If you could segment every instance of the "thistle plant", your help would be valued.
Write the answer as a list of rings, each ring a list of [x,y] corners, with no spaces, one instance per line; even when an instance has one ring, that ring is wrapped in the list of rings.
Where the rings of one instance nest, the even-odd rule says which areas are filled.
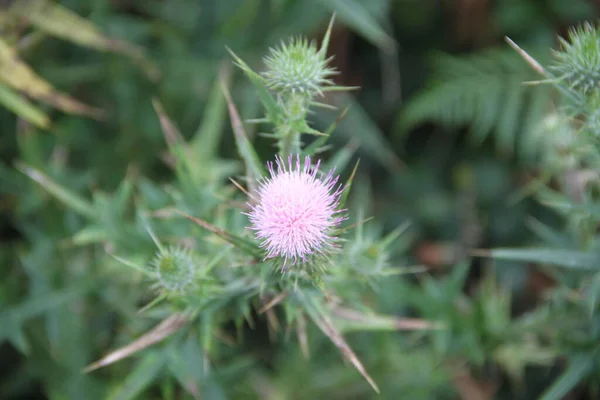
[[[565,369],[552,386],[547,389],[542,399],[563,399],[575,386],[584,381],[596,382],[600,372],[597,355],[600,350],[599,310],[600,271],[600,237],[597,230],[600,226],[598,189],[600,164],[600,152],[598,116],[598,96],[600,85],[600,33],[595,25],[587,23],[570,31],[568,37],[560,39],[560,48],[554,52],[555,62],[546,69],[525,52],[517,48],[527,62],[546,79],[541,82],[552,84],[562,96],[540,128],[550,142],[556,145],[558,165],[558,185],[546,185],[544,179],[536,182],[536,197],[563,217],[566,223],[563,230],[540,224],[534,230],[544,239],[554,241],[532,248],[505,248],[482,251],[478,254],[498,259],[515,260],[538,264],[547,268],[543,271],[556,280],[556,286],[547,292],[549,315],[543,317],[539,312],[540,340],[549,341],[549,348],[562,350],[557,357],[567,362]],[[599,385],[591,385],[592,397],[597,396]]]
[[[298,37],[272,50],[264,60],[265,72],[257,73],[232,52],[235,62],[250,80],[265,111],[265,117],[257,122],[270,125],[279,153],[259,156],[251,142],[231,97],[225,78],[215,84],[222,91],[229,111],[236,143],[242,163],[234,165],[218,156],[215,138],[220,132],[203,132],[187,143],[156,99],[154,104],[169,150],[168,160],[176,180],[162,187],[142,179],[134,186],[127,178],[114,194],[98,196],[92,201],[79,197],[30,166],[21,166],[22,171],[81,214],[88,223],[72,240],[80,246],[102,245],[111,271],[122,271],[117,284],[147,285],[148,290],[135,301],[143,305],[141,313],[162,318],[162,322],[140,335],[130,344],[111,353],[88,367],[87,371],[106,366],[169,337],[166,349],[202,346],[204,371],[223,364],[229,347],[220,345],[225,331],[234,326],[241,338],[243,329],[255,326],[254,315],[266,315],[272,335],[278,336],[278,327],[285,325],[288,332],[295,330],[304,352],[308,352],[307,321],[312,321],[376,391],[377,385],[343,337],[343,329],[386,330],[409,329],[428,329],[434,326],[424,321],[404,323],[396,317],[382,316],[362,302],[367,284],[376,286],[378,279],[403,271],[390,265],[389,249],[399,232],[377,239],[363,237],[361,210],[354,210],[346,204],[358,165],[345,181],[337,173],[345,170],[347,161],[325,166],[325,146],[335,121],[324,133],[312,128],[308,120],[312,106],[322,105],[316,100],[328,91],[348,89],[334,85],[331,79],[335,73],[326,54],[333,23],[332,19],[319,50],[313,42]],[[302,134],[319,136],[308,146],[303,145]],[[330,160],[349,160],[334,151]],[[354,235],[346,236],[352,230],[351,219],[358,228]],[[175,335],[183,329],[186,335]]]

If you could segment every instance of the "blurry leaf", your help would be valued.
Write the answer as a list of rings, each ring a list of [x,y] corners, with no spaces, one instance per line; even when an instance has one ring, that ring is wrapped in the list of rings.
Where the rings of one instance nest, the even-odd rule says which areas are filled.
[[[122,181],[114,195],[110,205],[112,213],[117,216],[122,217],[126,215],[128,207],[132,199],[133,193],[134,185],[131,178],[127,177],[122,180]]]
[[[351,95],[344,93],[339,93],[331,97],[337,106],[346,105],[350,108],[338,125],[338,130],[339,134],[347,135],[348,139],[357,140],[361,149],[391,172],[397,171],[403,165],[398,157],[394,152],[393,148],[380,129],[372,120],[361,105]]]
[[[356,173],[358,169],[359,161],[357,161],[353,169],[351,174],[346,183],[345,186],[344,190],[340,198],[339,205],[340,209],[341,209],[345,206],[346,202],[351,190],[354,179],[355,179]]]
[[[80,214],[91,219],[97,218],[97,214],[93,205],[87,200],[81,197],[77,194],[58,184],[50,178],[38,170],[21,163],[17,163],[17,169],[39,184],[52,195]]]
[[[540,400],[559,400],[564,399],[567,394],[578,384],[584,379],[585,379],[592,370],[594,363],[593,354],[586,354],[584,355],[577,355],[572,357],[567,368],[559,378],[554,383],[551,387],[546,390],[544,394],[540,398]]]
[[[208,361],[207,355],[202,350],[199,345],[199,338],[195,335],[190,335],[183,344],[178,344],[168,351],[168,367],[173,375],[185,389],[189,393],[196,399],[202,399],[206,398],[218,400],[223,400],[227,398],[224,390],[216,383],[215,374],[211,374],[210,370],[205,370],[205,365]],[[229,368],[232,363],[227,363],[224,368]],[[219,372],[223,372],[220,368]]]
[[[168,365],[170,370],[187,392],[191,394],[196,399],[200,399],[200,392],[199,383],[204,379],[206,372],[204,368],[206,357],[198,345],[199,339],[194,335],[190,335],[186,340],[184,344],[175,349],[171,349],[168,353]]]
[[[509,343],[499,346],[494,352],[494,358],[506,371],[509,375],[519,383],[523,383],[522,379],[525,375],[525,368],[532,365],[545,366],[551,366],[557,354],[553,349],[545,348],[534,342],[529,341],[524,343]]]
[[[486,257],[509,260],[546,264],[565,267],[576,270],[587,270],[594,271],[600,269],[600,254],[589,252],[585,252],[569,250],[560,250],[548,248],[500,248],[488,250],[475,250],[471,253],[476,256]]]
[[[556,229],[554,229],[538,220],[533,218],[529,218],[526,223],[528,228],[542,240],[547,244],[554,247],[568,247],[568,244],[570,244],[570,239],[567,234]]]
[[[152,101],[153,106],[159,118],[160,123],[165,140],[173,157],[174,168],[180,181],[187,186],[193,186],[194,184],[191,175],[193,168],[193,163],[191,160],[193,156],[182,135],[165,112],[159,100],[155,98]]]
[[[341,333],[336,328],[324,312],[315,301],[310,293],[299,292],[299,299],[301,300],[305,310],[313,321],[319,328],[333,343],[341,353],[344,358],[350,362],[376,392],[380,393],[379,387],[367,372],[365,368],[354,352],[347,343]]]
[[[16,115],[38,127],[43,128],[48,128],[50,125],[50,119],[45,113],[36,106],[30,103],[27,99],[0,83],[0,104],[15,113]]]
[[[43,168],[47,162],[47,157],[43,144],[45,133],[40,129],[32,129],[32,126],[24,129],[17,129],[16,136],[17,145],[22,160],[27,164],[36,168]]]
[[[8,333],[7,339],[10,343],[12,345],[19,351],[23,354],[28,354],[29,352],[30,346],[28,342],[22,329],[20,328],[13,328],[11,332]],[[2,337],[2,333],[0,333],[0,340]]]
[[[512,154],[516,148],[523,157],[531,157],[539,154],[545,139],[543,135],[538,135],[538,127],[552,99],[551,94],[553,89],[546,85],[524,86],[523,83],[538,77],[521,58],[511,50],[493,49],[482,53],[461,57],[437,53],[432,59],[433,70],[429,85],[405,105],[396,122],[396,133],[402,136],[420,124],[427,122],[439,123],[452,128],[470,127],[472,133],[471,138],[474,144],[479,145],[491,135],[495,137],[499,150],[506,154]]]
[[[586,291],[587,298],[587,302],[589,306],[589,311],[590,319],[594,315],[600,303],[600,273],[596,273],[593,277]]]
[[[312,156],[317,153],[322,151],[328,140],[330,136],[333,132],[339,123],[345,116],[351,106],[347,106],[339,115],[334,122],[331,123],[329,127],[325,131],[323,136],[320,136],[316,139],[309,145],[302,150],[302,157],[307,155]]]
[[[223,67],[222,77],[224,81],[219,80],[215,80],[207,101],[207,104],[202,118],[202,122],[195,133],[190,143],[194,153],[198,154],[198,158],[203,161],[216,158],[220,139],[223,132],[223,128],[225,120],[226,106],[225,98],[222,89],[222,84],[227,85],[230,74],[228,69]]]
[[[165,362],[165,357],[163,353],[151,352],[147,352],[136,365],[134,369],[125,377],[122,382],[107,398],[111,400],[126,400],[135,399],[147,388],[154,383],[157,377],[161,371]]]
[[[361,1],[355,0],[317,0],[337,14],[341,20],[351,27],[374,45],[384,49],[391,49],[395,44],[393,40],[384,30]]]
[[[173,314],[164,320],[158,325],[131,343],[125,346],[113,351],[99,360],[86,367],[83,372],[89,372],[94,370],[114,363],[140,351],[150,346],[163,340],[183,327],[189,320],[189,316],[182,314]]]
[[[92,244],[104,243],[110,240],[110,236],[108,232],[102,227],[96,226],[89,226],[84,228],[78,232],[72,237],[72,241],[74,245],[80,246],[84,246]]]
[[[482,382],[474,378],[471,372],[464,367],[458,366],[459,367],[452,367],[454,375],[452,381],[457,391],[460,395],[461,400],[492,400],[497,389],[497,384],[489,382]]]
[[[260,160],[247,136],[236,108],[225,82],[221,80],[222,84],[222,89],[228,105],[229,114],[239,154],[244,161],[248,175],[248,184],[251,190],[255,189],[257,180],[264,176],[266,173]]]
[[[123,41],[108,38],[91,22],[83,18],[64,7],[49,0],[17,0],[9,11],[27,20],[37,28],[46,33],[75,43],[80,45],[98,50],[116,52],[130,57],[138,62],[151,79],[157,79],[160,73],[157,68],[148,61],[139,47]]]
[[[352,141],[334,153],[332,157],[323,164],[322,169],[326,171],[336,168],[335,169],[338,173],[342,172],[346,168],[352,157],[355,153],[358,147],[357,141]]]
[[[3,82],[17,90],[22,92],[31,97],[49,104],[68,113],[80,114],[96,118],[100,118],[104,112],[100,109],[91,107],[55,90],[49,83],[37,75],[28,65],[21,61],[14,50],[5,42],[0,37],[0,82]]]
[[[600,205],[597,203],[592,203],[588,202],[582,204],[570,199],[562,193],[554,191],[547,187],[541,187],[538,191],[537,196],[540,203],[552,208],[557,211],[566,216],[579,216],[586,219],[591,218],[594,220],[600,220]]]
[[[19,338],[23,335],[19,332],[22,324],[27,320],[35,317],[51,309],[58,307],[75,299],[81,296],[94,287],[98,282],[98,278],[76,283],[62,290],[58,290],[48,294],[28,298],[23,302],[3,310],[0,314],[0,321],[3,321],[0,325],[0,340],[8,337]]]
[[[144,275],[151,277],[155,277],[155,276],[151,271],[146,268],[131,261],[118,256],[113,254],[110,254],[113,258],[124,265],[125,265],[143,274]]]
[[[241,68],[251,81],[259,99],[266,111],[268,120],[275,124],[281,117],[281,112],[277,103],[265,85],[265,80],[260,75],[256,73],[240,58],[229,49],[228,50],[234,59],[236,64]],[[225,81],[222,86],[227,98],[228,91],[226,91]],[[229,105],[233,103],[228,100]]]
[[[238,35],[244,35],[243,31],[248,28],[249,25],[256,20],[257,14],[260,10],[260,0],[248,0],[243,2],[233,9],[233,13],[223,22],[219,28],[219,34],[223,37],[234,39]]]
[[[442,329],[444,325],[419,319],[402,318],[373,314],[366,314],[353,310],[340,307],[337,307],[332,310],[336,325],[342,332],[353,331],[385,331],[414,330]]]

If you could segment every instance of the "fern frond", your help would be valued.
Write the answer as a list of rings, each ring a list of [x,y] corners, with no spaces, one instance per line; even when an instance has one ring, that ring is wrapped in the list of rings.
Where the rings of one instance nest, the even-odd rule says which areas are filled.
[[[499,151],[505,154],[519,153],[519,157],[529,161],[538,153],[540,137],[532,133],[538,129],[539,124],[551,105],[553,89],[550,85],[527,85],[523,83],[540,79],[519,56],[509,49],[495,49],[468,56],[453,56],[445,54],[437,54],[432,57],[432,76],[429,86],[406,105],[397,122],[397,132],[402,135],[421,123],[432,122],[456,128],[469,126],[473,144],[479,145],[493,134]]]

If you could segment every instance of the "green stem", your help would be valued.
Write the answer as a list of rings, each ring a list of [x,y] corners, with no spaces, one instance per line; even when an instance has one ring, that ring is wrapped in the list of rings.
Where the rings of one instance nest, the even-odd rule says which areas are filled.
[[[300,152],[301,148],[300,138],[301,134],[295,127],[306,125],[303,121],[305,121],[310,101],[311,100],[304,95],[298,94],[291,94],[285,101],[286,120],[279,130],[281,137],[279,144],[280,152],[280,156],[285,158],[290,154],[295,154]]]
[[[285,159],[288,155],[300,152],[300,133],[288,126],[286,126],[282,132],[282,138],[279,143],[280,151],[280,156]]]

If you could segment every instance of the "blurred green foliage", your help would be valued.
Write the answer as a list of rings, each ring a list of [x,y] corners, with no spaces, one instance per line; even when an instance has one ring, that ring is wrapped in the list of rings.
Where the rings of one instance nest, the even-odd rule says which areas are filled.
[[[36,77],[37,87],[14,83],[18,74],[0,72],[0,225],[0,398],[97,399],[261,398],[270,399],[354,398],[469,399],[593,398],[598,395],[598,355],[597,188],[584,185],[597,179],[597,146],[575,139],[578,126],[593,133],[593,98],[578,103],[558,85],[521,85],[522,81],[544,80],[503,40],[506,35],[546,67],[568,27],[598,18],[596,1],[528,0],[481,1],[391,0],[264,0],[42,1],[0,1],[0,71],[8,71],[8,54]],[[145,265],[156,250],[147,226],[163,239],[201,236],[204,263],[241,263],[218,238],[167,214],[149,222],[146,212],[176,207],[192,215],[209,217],[220,228],[242,230],[246,218],[229,214],[225,203],[245,200],[227,180],[244,172],[220,80],[225,79],[242,119],[262,118],[264,112],[251,82],[234,66],[227,47],[257,71],[268,48],[299,34],[321,39],[333,11],[337,16],[329,50],[339,71],[336,84],[362,87],[352,94],[332,94],[322,101],[348,111],[338,123],[323,157],[347,178],[360,157],[348,205],[354,222],[372,215],[376,218],[349,232],[343,260],[345,280],[361,276],[362,281],[336,287],[356,305],[402,320],[411,317],[440,321],[445,329],[403,332],[387,320],[334,321],[381,390],[378,396],[317,326],[298,318],[307,337],[286,331],[283,309],[260,314],[263,304],[238,301],[211,317],[206,313],[183,331],[173,318],[167,330],[152,330],[174,311],[163,303],[139,312],[158,296],[150,278],[122,264]],[[119,362],[84,374],[82,370],[107,354],[150,333],[169,337]],[[261,160],[271,159],[277,147],[259,134],[270,126],[246,124],[246,130]],[[309,116],[314,128],[325,132],[340,113],[318,108]],[[155,105],[160,104],[182,137],[165,136]],[[386,265],[405,273],[369,279],[369,270]],[[228,302],[208,287],[198,302]],[[482,254],[495,258],[472,258],[471,248],[498,248]],[[387,244],[384,239],[399,226],[406,230]],[[177,164],[184,142],[188,165]],[[51,102],[40,86],[60,95]],[[243,297],[253,286],[232,287]],[[225,274],[241,279],[242,273],[232,268]]]

